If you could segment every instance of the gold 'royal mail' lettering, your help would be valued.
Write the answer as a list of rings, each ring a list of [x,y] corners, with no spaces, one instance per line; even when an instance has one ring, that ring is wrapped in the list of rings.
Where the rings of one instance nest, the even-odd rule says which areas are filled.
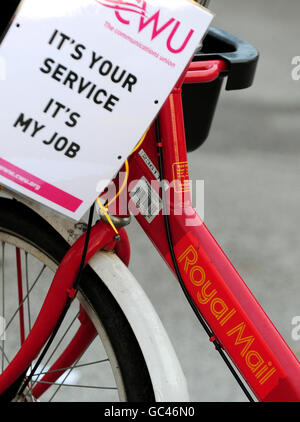
[[[227,336],[231,336],[235,333],[237,333],[234,344],[238,345],[246,343],[240,354],[242,355],[240,356],[245,356],[246,353],[252,344],[254,342],[255,338],[253,335],[245,337],[242,337],[246,327],[246,323],[242,322],[227,332]]]
[[[178,258],[178,263],[183,265],[183,272],[188,275],[189,279],[193,286],[199,288],[196,294],[198,302],[202,305],[208,306],[211,313],[219,323],[220,327],[228,327],[232,317],[238,312],[235,308],[230,309],[224,298],[220,297],[218,290],[214,287],[213,282],[207,279],[207,275],[204,267],[199,265],[199,258],[198,251],[190,244]],[[255,343],[255,336],[252,334],[245,334],[249,329],[246,323],[242,321],[223,333],[227,336],[233,339],[233,346],[238,347],[242,347],[240,354],[248,368],[258,381],[260,385],[264,384],[276,373],[276,369],[270,361],[267,362],[254,347]]]

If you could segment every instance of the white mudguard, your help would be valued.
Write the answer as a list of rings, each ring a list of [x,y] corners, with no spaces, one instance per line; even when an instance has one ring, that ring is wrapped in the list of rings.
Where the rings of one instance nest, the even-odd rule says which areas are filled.
[[[90,260],[89,264],[104,282],[122,309],[132,328],[138,341],[144,356],[149,372],[157,401],[162,401],[167,402],[174,401],[178,402],[189,401],[185,378],[173,348],[161,322],[156,312],[144,291],[128,269],[116,255],[110,252],[99,252]]]
[[[143,289],[128,269],[114,253],[100,251],[90,260],[89,264],[105,284],[112,294],[121,308],[133,330],[146,362],[154,390],[156,401],[165,402],[186,402],[190,401],[187,389],[186,380],[170,340],[154,308]],[[77,223],[58,214],[37,203],[3,189],[0,195],[14,197],[28,206],[48,221],[71,245],[81,233],[82,223]]]

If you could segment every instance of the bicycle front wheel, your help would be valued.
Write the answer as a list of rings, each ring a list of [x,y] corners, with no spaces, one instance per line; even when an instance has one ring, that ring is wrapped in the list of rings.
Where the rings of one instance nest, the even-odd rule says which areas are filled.
[[[113,402],[119,400],[133,402],[155,400],[150,378],[144,358],[134,334],[124,314],[110,292],[92,269],[88,267],[84,270],[80,285],[79,293],[43,361],[21,397],[21,401],[100,401]],[[1,338],[0,353],[1,374],[10,363],[29,333],[45,297],[57,268],[69,247],[66,241],[43,219],[18,201],[0,197],[0,286],[1,292],[0,309],[1,321],[5,321],[6,329]],[[11,387],[1,396],[2,400],[14,400],[20,385],[20,380],[11,380]],[[89,335],[84,337],[86,344],[82,350],[82,340],[79,334],[84,320],[90,324]]]

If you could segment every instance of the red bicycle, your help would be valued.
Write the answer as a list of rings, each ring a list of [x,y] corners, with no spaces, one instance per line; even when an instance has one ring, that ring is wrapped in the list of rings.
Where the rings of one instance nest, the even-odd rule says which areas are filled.
[[[201,48],[180,79],[144,137],[134,150],[114,182],[117,194],[107,192],[99,198],[100,214],[96,215],[92,206],[88,222],[76,224],[23,197],[3,188],[0,211],[2,315],[6,321],[6,338],[1,340],[2,370],[0,377],[0,393],[3,400],[23,401],[54,400],[61,394],[60,400],[68,400],[70,388],[76,389],[77,399],[112,401],[119,399],[130,401],[188,401],[188,394],[184,376],[169,340],[151,304],[128,268],[130,257],[130,244],[125,229],[132,213],[179,282],[186,297],[213,346],[219,353],[250,401],[300,401],[300,367],[299,362],[196,212],[191,204],[187,152],[198,147],[207,138],[222,84],[225,78],[227,90],[248,88],[252,83],[258,58],[256,49],[228,33],[211,27]],[[200,99],[196,109],[191,106],[195,96]]]

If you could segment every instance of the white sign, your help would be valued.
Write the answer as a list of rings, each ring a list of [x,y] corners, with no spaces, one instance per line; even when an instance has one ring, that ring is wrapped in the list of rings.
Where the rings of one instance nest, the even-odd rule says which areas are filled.
[[[187,0],[23,0],[13,22],[0,47],[0,54],[6,65],[6,79],[0,82],[0,132],[1,140],[0,179],[1,183],[74,219],[79,220],[99,194],[96,190],[100,185],[104,189],[121,167],[125,160],[153,120],[189,61],[212,20],[211,12]]]

